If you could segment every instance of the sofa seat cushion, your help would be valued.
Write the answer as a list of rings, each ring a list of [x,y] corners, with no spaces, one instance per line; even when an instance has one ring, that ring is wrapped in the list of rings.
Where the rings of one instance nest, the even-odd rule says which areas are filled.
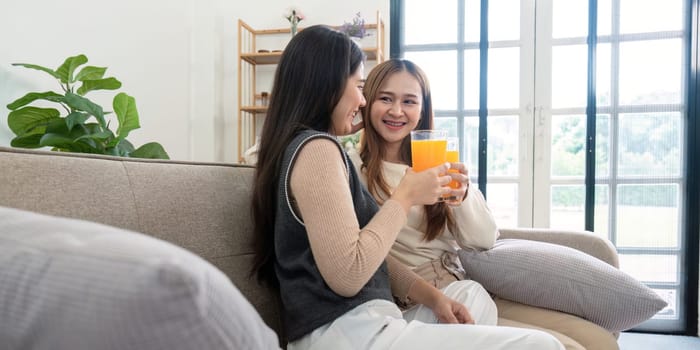
[[[617,332],[631,328],[648,319],[665,307],[667,303],[652,290],[624,272],[596,258],[571,248],[549,243],[517,239],[499,239],[493,248],[483,251],[460,250],[459,255],[468,277],[480,283],[489,291],[500,297],[529,305],[552,309],[576,315],[591,321],[612,332]]]
[[[278,337],[264,323],[253,307],[223,273],[201,258],[182,248],[146,235],[90,222],[44,215],[0,206],[0,321],[0,338],[7,348],[66,349],[278,349]]]

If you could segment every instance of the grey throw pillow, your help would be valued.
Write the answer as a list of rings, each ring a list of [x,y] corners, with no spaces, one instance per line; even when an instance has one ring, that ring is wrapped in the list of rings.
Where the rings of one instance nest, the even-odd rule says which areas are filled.
[[[480,283],[489,291],[503,298],[530,305],[557,310],[579,316],[595,323],[612,332],[622,331],[631,328],[648,319],[667,305],[655,292],[624,272],[600,260],[575,249],[559,245],[541,242],[515,239],[498,240],[493,248],[485,251],[460,250],[459,255],[468,277]]]
[[[278,337],[265,324],[251,305],[223,273],[201,258],[175,245],[141,234],[89,222],[60,218],[0,207],[0,330],[0,349],[11,349],[278,349]]]

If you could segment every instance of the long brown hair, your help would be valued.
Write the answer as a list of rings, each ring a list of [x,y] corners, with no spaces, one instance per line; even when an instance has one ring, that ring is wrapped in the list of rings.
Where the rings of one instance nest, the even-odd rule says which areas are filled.
[[[275,72],[268,110],[261,135],[257,166],[254,177],[252,205],[252,212],[254,228],[254,259],[251,274],[257,276],[258,280],[267,282],[272,286],[277,286],[278,282],[274,270],[274,230],[278,193],[277,189],[281,171],[281,165],[286,148],[299,131],[309,129],[327,132],[330,128],[332,111],[341,98],[348,79],[358,69],[365,59],[363,52],[348,36],[325,26],[316,25],[306,28],[295,35],[286,47]]]
[[[394,74],[405,71],[415,77],[421,87],[422,93],[422,105],[421,116],[416,129],[433,129],[433,115],[432,102],[429,84],[425,73],[411,61],[400,59],[391,59],[376,65],[368,75],[364,86],[363,93],[367,102],[366,106],[362,108],[362,115],[365,116],[364,132],[360,143],[361,147],[360,156],[363,162],[362,169],[366,175],[367,181],[367,188],[379,203],[383,203],[390,193],[389,187],[382,171],[382,162],[386,155],[385,142],[369,122],[373,105],[382,86],[388,78]],[[445,228],[453,232],[456,227],[454,216],[447,204],[441,202],[431,205],[424,205],[426,228],[424,239],[429,242],[439,236]],[[412,166],[411,155],[410,136],[406,136],[401,144],[399,154],[401,162]]]

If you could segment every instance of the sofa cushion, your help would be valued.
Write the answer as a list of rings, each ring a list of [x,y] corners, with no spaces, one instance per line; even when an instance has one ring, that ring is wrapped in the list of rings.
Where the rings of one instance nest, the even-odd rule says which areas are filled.
[[[203,259],[175,245],[138,233],[90,222],[44,215],[0,206],[0,321],[0,338],[8,348],[65,349],[279,349],[277,335],[265,325],[255,310],[225,275]]]
[[[489,291],[503,298],[530,305],[562,311],[582,317],[614,332],[631,328],[648,319],[667,305],[655,292],[624,272],[600,260],[575,249],[550,243],[515,239],[498,240],[493,248],[483,251],[461,250],[459,255],[468,277],[480,283]]]

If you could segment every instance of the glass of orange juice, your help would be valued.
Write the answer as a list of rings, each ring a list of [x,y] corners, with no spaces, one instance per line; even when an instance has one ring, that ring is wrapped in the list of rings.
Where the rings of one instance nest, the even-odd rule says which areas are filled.
[[[413,130],[411,133],[411,142],[412,166],[415,171],[419,172],[446,162],[447,130]]]
[[[446,158],[447,162],[454,163],[459,163],[459,138],[455,137],[448,137],[446,145]],[[460,187],[460,183],[456,180],[452,180],[449,185],[452,189],[457,189]],[[458,169],[449,169],[448,172],[455,173],[459,173]]]
[[[447,130],[415,130],[411,132],[411,142],[412,164],[413,169],[418,172],[443,164],[447,161]],[[444,196],[439,200],[447,200],[449,196]]]

